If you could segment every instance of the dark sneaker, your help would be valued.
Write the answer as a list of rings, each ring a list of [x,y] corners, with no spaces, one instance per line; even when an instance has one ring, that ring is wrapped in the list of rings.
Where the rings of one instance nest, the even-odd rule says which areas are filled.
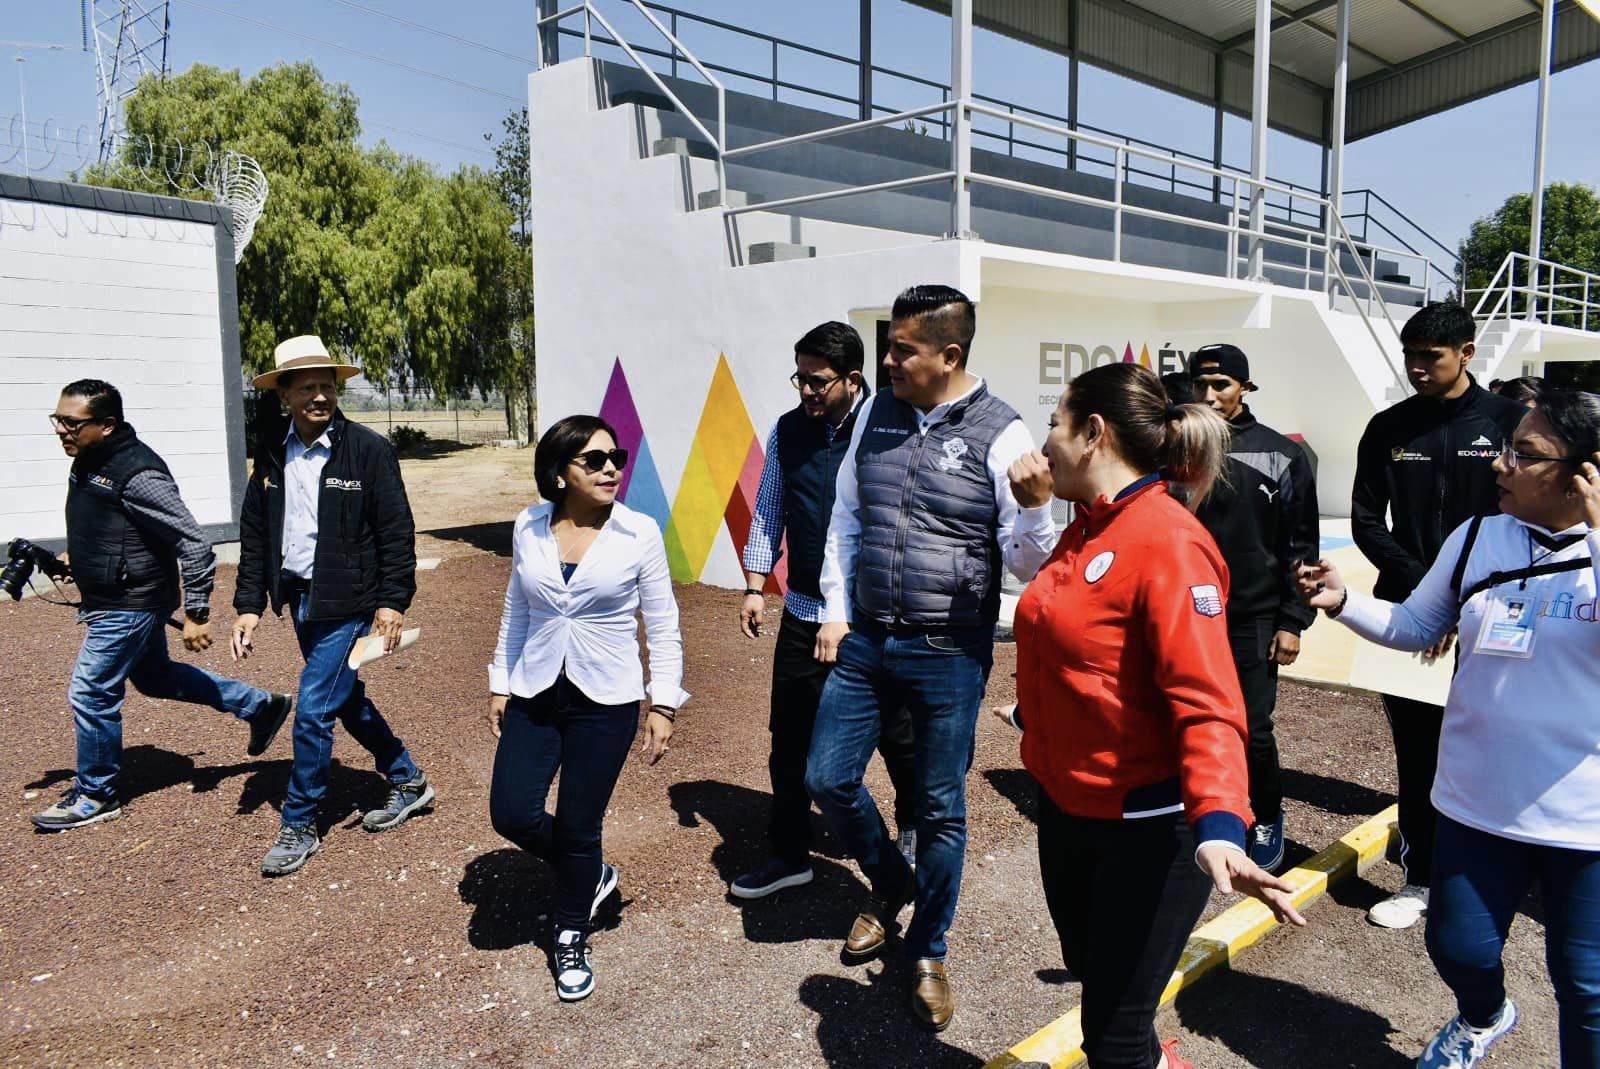
[[[261,875],[269,877],[285,876],[299,870],[313,854],[320,850],[320,839],[313,825],[296,827],[284,825],[280,829],[276,841],[263,860],[261,867]]]
[[[898,850],[910,866],[915,870],[916,862],[917,832],[913,826],[900,830],[896,845]]]
[[[735,879],[730,886],[730,893],[736,898],[748,900],[760,899],[785,888],[800,886],[812,882],[814,874],[810,862],[790,863],[778,858],[772,858],[756,869]]]
[[[1259,823],[1252,826],[1249,840],[1248,851],[1250,859],[1260,867],[1270,873],[1276,873],[1283,863],[1285,851],[1284,818],[1281,813],[1272,823]]]
[[[592,902],[590,918],[592,920],[606,899],[610,897],[617,887],[620,874],[618,869],[608,863],[602,862],[602,870]]]
[[[75,784],[63,794],[61,800],[30,818],[33,824],[40,829],[48,831],[62,831],[103,821],[115,819],[123,813],[119,802],[115,799],[99,799],[84,793]]]
[[[265,708],[249,720],[249,741],[247,747],[247,754],[252,757],[261,756],[267,750],[289,715],[293,705],[293,694],[274,694]]]
[[[364,829],[373,832],[385,831],[400,825],[421,809],[433,801],[436,792],[420,773],[418,778],[410,782],[393,786],[383,807],[366,813],[362,822]]]
[[[594,991],[595,979],[589,960],[589,951],[583,934],[575,929],[564,929],[558,933],[552,952],[552,970],[555,976],[559,1000],[566,1002],[579,1001],[589,996]]]

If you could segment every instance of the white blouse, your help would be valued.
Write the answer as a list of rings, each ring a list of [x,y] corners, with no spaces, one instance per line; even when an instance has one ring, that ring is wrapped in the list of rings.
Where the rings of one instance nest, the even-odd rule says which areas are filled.
[[[1492,573],[1587,558],[1595,566],[1527,579],[1525,589],[1517,579],[1476,594],[1459,608],[1451,579],[1465,542],[1465,523],[1448,537],[1432,567],[1410,597],[1398,605],[1353,592],[1337,619],[1365,638],[1396,649],[1421,651],[1459,624],[1460,663],[1447,698],[1431,800],[1438,812],[1471,828],[1519,841],[1577,850],[1600,851],[1600,624],[1595,567],[1600,567],[1600,531],[1590,532],[1562,550],[1549,551],[1531,536],[1529,527],[1505,514],[1485,518],[1463,574],[1463,592]],[[1499,655],[1478,649],[1492,596],[1527,596],[1535,606],[1535,638],[1530,658]],[[1530,528],[1546,536],[1585,534],[1581,524],[1562,533]]]
[[[513,572],[508,586],[494,659],[489,668],[491,693],[533,697],[553,685],[561,671],[589,698],[604,705],[639,701],[646,695],[635,620],[642,610],[649,650],[651,703],[677,709],[690,697],[681,687],[683,664],[679,619],[663,539],[654,520],[618,502],[568,582],[562,578],[558,545],[551,529],[552,504],[533,505],[517,516],[513,539]]]

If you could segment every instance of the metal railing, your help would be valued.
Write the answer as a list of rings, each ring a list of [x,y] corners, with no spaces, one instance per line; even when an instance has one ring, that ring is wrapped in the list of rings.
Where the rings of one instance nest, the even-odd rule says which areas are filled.
[[[1477,293],[1472,315],[1481,324],[1480,336],[1495,325],[1516,319],[1551,326],[1600,331],[1600,275],[1519,252],[1511,252],[1504,258],[1486,287],[1463,290],[1465,298]],[[1518,297],[1522,298],[1523,315],[1517,316]]]
[[[1443,282],[1451,282],[1457,292],[1463,290],[1465,283],[1459,254],[1444,244],[1380,194],[1368,187],[1344,192],[1342,200],[1342,215],[1358,244],[1373,241],[1372,230],[1381,232],[1381,239],[1405,249],[1428,264],[1429,273]]]

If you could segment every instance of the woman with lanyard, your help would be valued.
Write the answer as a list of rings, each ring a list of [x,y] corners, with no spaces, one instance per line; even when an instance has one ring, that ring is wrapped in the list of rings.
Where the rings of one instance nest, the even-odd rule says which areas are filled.
[[[1289,900],[1289,886],[1252,863],[1244,849],[1248,824],[1245,715],[1223,615],[1228,573],[1214,542],[1186,508],[1168,494],[1166,477],[1185,483],[1199,500],[1218,478],[1229,434],[1224,420],[1202,405],[1170,405],[1156,376],[1139,365],[1113,363],[1074,378],[1052,416],[1044,450],[1056,496],[1076,503],[1075,518],[1020,599],[1015,618],[1018,706],[1009,715],[1023,731],[1022,762],[1040,785],[1039,856],[1045,895],[1067,966],[1082,983],[1083,1048],[1092,1069],[1189,1069],[1170,1041],[1162,1046],[1153,1026],[1161,994],[1214,887],[1225,895],[1237,889],[1262,899],[1279,919],[1304,924]]]
[[[617,448],[615,430],[596,416],[572,416],[558,422],[541,437],[534,456],[536,484],[545,502],[525,509],[514,524],[512,571],[490,677],[490,726],[498,739],[490,795],[490,816],[497,833],[554,867],[557,879],[553,964],[558,996],[563,1002],[585,999],[595,988],[586,940],[593,916],[618,885],[618,870],[601,859],[601,831],[605,810],[638,728],[638,704],[645,694],[635,618],[642,612],[650,654],[651,698],[642,757],[652,766],[667,752],[677,710],[690,696],[681,689],[682,651],[678,617],[662,535],[654,520],[615,501],[627,451]],[[561,773],[555,813],[546,812],[547,796],[558,769]]]
[[[1469,521],[1449,536],[1433,566],[1411,596],[1398,605],[1351,591],[1328,561],[1299,568],[1302,597],[1363,637],[1390,648],[1420,651],[1459,624],[1460,661],[1446,703],[1432,801],[1440,816],[1425,942],[1439,974],[1455,995],[1459,1012],[1426,1046],[1417,1065],[1426,1069],[1461,1069],[1478,1064],[1491,1044],[1515,1025],[1518,1011],[1505,992],[1501,953],[1517,907],[1533,883],[1541,888],[1546,927],[1547,960],[1559,1004],[1561,1065],[1570,1069],[1600,1068],[1600,676],[1600,632],[1595,571],[1600,554],[1600,471],[1600,400],[1590,394],[1556,390],[1543,393],[1495,462],[1502,515]]]

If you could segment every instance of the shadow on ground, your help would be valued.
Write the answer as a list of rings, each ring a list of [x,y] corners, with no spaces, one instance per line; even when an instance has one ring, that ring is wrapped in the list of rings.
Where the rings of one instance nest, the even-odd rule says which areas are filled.
[[[1284,767],[1281,772],[1283,795],[1335,814],[1368,817],[1374,815],[1395,802],[1395,796],[1387,792],[1375,790],[1349,781]]]
[[[1403,1069],[1412,1065],[1414,1060],[1391,1048],[1388,1038],[1396,1032],[1387,1019],[1374,1012],[1291,982],[1259,977],[1222,968],[1179,997],[1175,1008],[1185,1029],[1217,1041],[1254,1066],[1314,1065],[1328,1069]],[[1250,1013],[1240,1013],[1240,1007],[1250,1007]]]
[[[511,557],[514,520],[505,520],[479,524],[429,530],[418,532],[441,540],[464,543],[476,549],[504,557]]]
[[[1012,803],[1020,815],[1037,824],[1039,812],[1038,786],[1032,775],[1020,767],[984,770],[983,776],[998,793]]]
[[[439,439],[430,437],[399,450],[399,455],[404,459],[424,460],[433,459],[474,448],[484,443],[463,443],[448,439]],[[403,420],[395,420],[394,426],[411,426]]]
[[[490,951],[511,950],[531,943],[548,954],[553,944],[552,917],[555,908],[556,884],[552,870],[543,862],[512,846],[479,855],[467,863],[457,889],[461,902],[475,907],[467,926],[467,938],[475,949]],[[620,926],[621,912],[632,903],[613,892],[595,915],[592,931],[606,931]]]
[[[781,943],[815,939],[842,941],[859,909],[869,901],[866,888],[850,866],[840,863],[841,853],[819,814],[812,812],[814,881],[808,885],[753,901],[730,899],[740,905],[746,939],[761,943]],[[668,790],[669,799],[682,827],[698,827],[702,820],[709,822],[721,840],[711,851],[711,861],[725,885],[764,862],[767,854],[767,822],[771,797],[765,792],[713,780],[674,783]]]
[[[912,1018],[910,1007],[911,974],[909,962],[894,959],[865,966],[864,983],[840,976],[817,974],[804,979],[798,991],[801,1002],[818,1014],[817,1035],[819,1048],[826,1064],[837,1069],[878,1069],[887,1064],[924,1067],[974,1067],[984,1065],[984,1059],[948,1044],[921,1028]],[[957,1003],[957,1022],[962,1012],[983,1013],[978,994],[969,991],[967,1006]],[[958,1000],[962,993],[958,983]]]

